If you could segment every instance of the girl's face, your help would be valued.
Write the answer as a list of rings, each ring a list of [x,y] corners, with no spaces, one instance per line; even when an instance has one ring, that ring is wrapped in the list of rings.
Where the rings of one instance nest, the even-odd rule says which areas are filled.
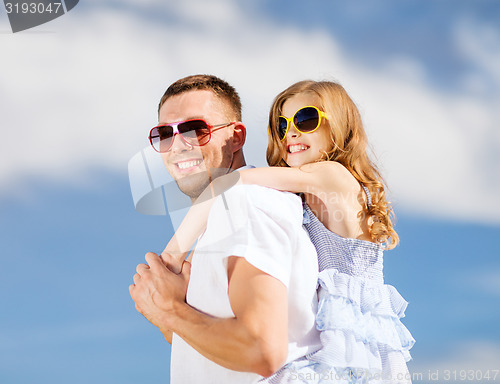
[[[320,127],[312,133],[302,133],[297,130],[291,121],[285,140],[281,144],[285,146],[286,154],[285,162],[291,167],[297,167],[319,160],[331,147],[329,129],[327,120],[323,118]],[[308,106],[315,106],[319,108],[320,102],[319,98],[315,95],[310,93],[302,93],[294,96],[288,99],[283,105],[282,112],[283,117],[290,118],[301,108]]]

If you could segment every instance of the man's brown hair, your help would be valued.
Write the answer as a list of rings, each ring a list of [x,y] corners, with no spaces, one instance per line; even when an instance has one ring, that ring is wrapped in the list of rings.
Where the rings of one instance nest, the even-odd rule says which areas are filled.
[[[169,86],[165,92],[158,106],[158,112],[167,99],[173,96],[193,90],[208,90],[213,92],[219,99],[226,101],[228,106],[230,107],[236,121],[241,121],[242,111],[240,98],[234,87],[233,87],[225,81],[213,75],[192,75],[178,80]]]

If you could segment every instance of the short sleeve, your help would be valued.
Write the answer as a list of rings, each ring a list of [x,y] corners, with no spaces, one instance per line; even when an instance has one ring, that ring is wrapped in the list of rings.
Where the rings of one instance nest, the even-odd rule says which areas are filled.
[[[278,279],[288,288],[292,269],[293,251],[298,232],[302,230],[302,207],[300,198],[293,194],[255,185],[240,185],[230,189],[216,199],[210,212],[208,228],[212,228],[212,233],[205,233],[203,237],[219,242],[218,246],[224,258],[231,256],[243,257],[256,268]]]

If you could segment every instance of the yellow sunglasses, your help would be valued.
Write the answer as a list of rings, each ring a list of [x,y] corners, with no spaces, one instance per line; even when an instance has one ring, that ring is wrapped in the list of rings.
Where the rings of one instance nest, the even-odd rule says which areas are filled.
[[[318,129],[321,124],[322,118],[327,118],[327,115],[314,106],[305,106],[296,111],[294,115],[290,119],[283,116],[279,116],[277,130],[278,136],[282,142],[285,138],[290,126],[291,121],[297,130],[302,133],[311,133]]]

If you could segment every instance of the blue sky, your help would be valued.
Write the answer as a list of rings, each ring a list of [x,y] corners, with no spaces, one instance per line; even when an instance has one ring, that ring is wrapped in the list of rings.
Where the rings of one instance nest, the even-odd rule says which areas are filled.
[[[5,11],[0,13],[0,160],[0,259],[2,263],[0,287],[0,383],[168,383],[169,348],[159,332],[136,312],[127,291],[136,265],[148,250],[160,250],[172,232],[165,216],[142,216],[134,210],[127,173],[128,160],[147,145],[147,133],[154,124],[156,106],[166,86],[179,77],[193,73],[215,73],[237,86],[244,104],[244,120],[248,126],[247,162],[265,166],[266,120],[272,97],[292,82],[305,78],[336,79],[346,87],[360,107],[373,150],[390,185],[391,197],[396,209],[401,245],[385,256],[385,278],[410,302],[404,322],[416,338],[410,370],[425,373],[455,369],[499,370],[500,352],[500,203],[500,165],[495,156],[500,148],[500,24],[500,4],[495,1],[400,1],[358,2],[260,0],[250,3],[229,0],[173,2],[88,0],[79,4],[69,14],[30,31],[11,35]]]

